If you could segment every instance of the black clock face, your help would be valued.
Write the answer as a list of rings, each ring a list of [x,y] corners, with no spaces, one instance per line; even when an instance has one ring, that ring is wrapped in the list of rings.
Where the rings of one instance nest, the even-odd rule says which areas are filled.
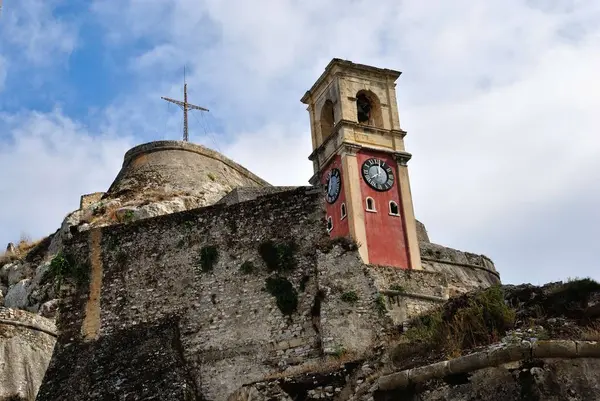
[[[331,204],[335,202],[338,198],[340,193],[341,185],[341,177],[340,170],[334,167],[328,174],[326,182],[326,198],[327,202]]]
[[[370,158],[363,163],[362,168],[362,176],[369,186],[378,191],[386,191],[392,188],[394,181],[393,169],[386,163],[383,160],[375,158]]]

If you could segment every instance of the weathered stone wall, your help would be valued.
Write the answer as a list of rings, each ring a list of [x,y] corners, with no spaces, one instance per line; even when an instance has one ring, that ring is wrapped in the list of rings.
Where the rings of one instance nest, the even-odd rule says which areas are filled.
[[[138,196],[148,196],[150,192],[171,195],[176,194],[207,198],[209,204],[215,203],[232,189],[239,186],[256,187],[269,186],[269,184],[243,167],[217,152],[199,145],[181,141],[156,141],[134,147],[125,154],[123,166],[121,170],[104,197],[126,199]]]
[[[431,272],[437,272],[445,277],[449,297],[480,288],[486,288],[493,285],[500,284],[500,276],[496,270],[494,264],[488,257],[458,250],[431,243],[420,242],[421,257],[423,270]]]
[[[450,297],[477,289],[486,288],[500,283],[500,279],[491,260],[482,255],[477,255],[425,242],[420,242],[423,270],[417,271],[397,269],[383,266],[369,266],[368,272],[372,277],[376,286],[385,297],[386,304],[394,324],[401,324],[414,317],[444,302]]]
[[[416,225],[417,237],[419,242],[424,242],[429,243],[430,241],[425,225],[421,222],[420,221],[416,220]]]
[[[80,201],[80,207],[78,208],[82,209],[86,208],[95,203],[100,201],[105,193],[103,192],[94,192],[96,193],[86,194],[81,196]]]
[[[216,203],[219,204],[223,204],[230,205],[255,199],[260,196],[269,195],[280,192],[296,189],[298,187],[280,186],[270,186],[266,187],[239,187],[234,189]]]
[[[411,272],[363,265],[353,243],[330,239],[326,231],[321,189],[314,187],[302,187],[229,205],[222,204],[75,233],[65,246],[71,278],[62,290],[62,304],[58,322],[61,334],[38,400],[98,400],[108,397],[156,393],[165,399],[186,400],[200,394],[207,400],[221,400],[245,383],[257,381],[290,368],[300,368],[326,354],[359,358],[379,344],[393,326],[438,302],[446,290],[446,277],[438,272],[420,271]],[[297,295],[297,308],[285,313],[284,303]],[[162,365],[153,369],[154,380],[148,380],[146,372],[148,361]],[[269,244],[276,246],[264,255],[260,250]]]
[[[24,311],[0,307],[0,400],[13,400],[34,401],[51,357],[56,339],[56,328],[52,322],[40,316]]]
[[[320,297],[320,286],[328,287],[341,259],[337,257],[317,251],[317,244],[328,240],[322,209],[322,193],[314,188],[300,188],[296,190],[263,197],[230,206],[218,205],[90,231],[76,235],[66,249],[85,270],[90,272],[89,284],[64,295],[64,304],[59,317],[61,336],[39,399],[43,401],[60,399],[99,399],[110,394],[99,390],[113,388],[120,380],[134,381],[143,376],[143,364],[127,364],[130,359],[151,358],[153,344],[160,347],[165,357],[179,367],[178,360],[186,361],[186,368],[174,377],[166,372],[157,372],[156,386],[168,380],[186,384],[187,371],[197,389],[207,400],[220,400],[244,383],[257,380],[281,368],[301,363],[322,355],[324,348],[337,346],[340,350],[363,351],[372,345],[378,331],[373,295],[376,291],[365,275],[356,251],[350,251],[344,277],[334,278],[341,288],[353,288],[360,293],[361,303],[341,308],[337,296]],[[294,266],[289,271],[271,272],[259,254],[259,247],[269,241],[296,246],[293,255]],[[274,297],[268,291],[268,278],[278,276],[289,280],[298,296],[297,310],[287,316],[281,312]],[[122,366],[111,365],[121,374],[97,377],[90,372],[111,353],[122,355]],[[126,350],[133,344],[118,340],[142,332],[140,324],[148,329],[164,325],[135,352]],[[213,246],[218,250],[218,259],[211,269],[203,268],[201,251]],[[173,333],[179,333],[180,339],[171,340]]]

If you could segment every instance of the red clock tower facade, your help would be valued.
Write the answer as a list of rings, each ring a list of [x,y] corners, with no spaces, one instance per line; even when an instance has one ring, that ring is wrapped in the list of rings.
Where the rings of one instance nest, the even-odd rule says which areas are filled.
[[[313,151],[309,158],[313,163],[315,173],[309,182],[314,185],[322,184],[325,188],[326,216],[331,237],[350,236],[359,243],[359,253],[366,264],[391,266],[404,269],[421,269],[421,263],[407,165],[411,155],[405,151],[403,138],[407,133],[400,128],[397,106],[395,88],[400,72],[353,63],[345,60],[333,59],[313,86],[301,100],[307,105],[310,116]]]

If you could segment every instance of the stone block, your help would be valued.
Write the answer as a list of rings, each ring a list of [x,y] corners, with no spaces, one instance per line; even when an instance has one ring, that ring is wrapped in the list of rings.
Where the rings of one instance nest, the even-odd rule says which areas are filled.
[[[511,344],[504,346],[490,349],[488,352],[488,358],[490,365],[497,366],[506,363],[528,359],[531,355],[531,345],[524,343],[519,343],[517,344]]]
[[[448,361],[448,369],[450,374],[464,373],[469,372],[480,369],[490,366],[490,361],[488,352],[478,352],[472,354],[456,358]]]
[[[401,388],[406,387],[409,383],[409,379],[408,370],[395,373],[378,378],[378,388],[383,391],[392,390],[397,388]]]
[[[409,380],[412,383],[422,383],[428,380],[435,378],[441,378],[449,374],[448,360],[436,363],[425,366],[412,369],[408,372]]]
[[[575,341],[565,340],[550,340],[546,341],[537,341],[533,344],[532,355],[535,358],[571,358],[577,356],[577,349]]]
[[[577,353],[578,357],[583,357],[600,358],[600,342],[592,341],[576,341]]]

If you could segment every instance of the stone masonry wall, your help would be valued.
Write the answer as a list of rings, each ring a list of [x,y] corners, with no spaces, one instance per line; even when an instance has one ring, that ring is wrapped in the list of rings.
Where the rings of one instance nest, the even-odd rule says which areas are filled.
[[[61,335],[38,400],[98,400],[115,394],[121,382],[123,395],[142,385],[144,364],[129,362],[146,360],[169,365],[174,369],[155,371],[156,382],[144,384],[144,388],[173,400],[188,399],[186,393],[175,393],[176,385],[159,387],[159,383],[167,382],[194,388],[207,400],[221,400],[244,383],[259,380],[267,375],[318,357],[333,348],[361,352],[372,346],[380,331],[373,296],[376,292],[364,270],[356,251],[349,251],[346,259],[334,255],[339,249],[321,252],[317,245],[328,238],[323,216],[321,191],[313,188],[301,188],[230,206],[217,205],[77,234],[66,248],[74,263],[90,274],[87,284],[63,286],[63,303],[58,322]],[[257,250],[268,241],[278,244],[295,244],[293,263],[288,260],[284,271],[270,271]],[[283,277],[292,285],[298,299],[297,310],[287,316],[282,313],[274,296],[269,293],[269,278]],[[340,289],[352,288],[359,294],[360,302],[342,306],[339,295],[330,291],[332,280],[339,284]],[[214,246],[219,255],[211,269],[202,264],[202,251]],[[115,374],[97,366],[112,354],[120,355],[121,363],[111,361]],[[142,343],[132,342],[136,335]]]
[[[104,196],[104,199],[146,197],[151,193],[169,195],[178,194],[206,198],[209,204],[213,204],[234,188],[241,186],[257,187],[270,186],[267,182],[258,177],[243,167],[215,151],[192,143],[180,141],[156,141],[137,146],[131,149],[125,154],[123,167]]]
[[[244,202],[255,199],[260,196],[275,194],[275,193],[287,191],[294,189],[298,187],[280,186],[268,186],[264,187],[241,187],[235,188],[216,203],[221,204],[231,205],[237,203]]]
[[[86,194],[81,196],[80,201],[80,209],[84,209],[97,202],[99,202],[104,194],[104,192],[94,192],[96,193]]]

